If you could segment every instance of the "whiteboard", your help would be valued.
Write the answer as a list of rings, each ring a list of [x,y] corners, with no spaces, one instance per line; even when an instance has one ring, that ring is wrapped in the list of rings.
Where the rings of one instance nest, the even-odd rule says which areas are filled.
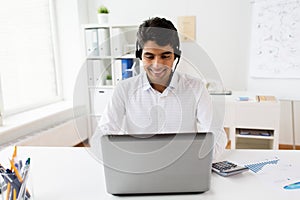
[[[256,0],[252,2],[253,7],[252,30],[250,56],[250,77],[267,78],[300,78],[300,0]]]

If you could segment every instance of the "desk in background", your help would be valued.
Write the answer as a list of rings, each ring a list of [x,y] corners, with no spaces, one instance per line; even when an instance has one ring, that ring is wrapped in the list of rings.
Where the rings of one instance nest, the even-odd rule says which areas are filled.
[[[89,148],[69,147],[18,147],[18,153],[19,157],[31,155],[31,170],[30,174],[33,182],[34,192],[35,199],[42,200],[68,200],[99,199],[103,200],[107,199],[158,200],[162,199],[173,200],[186,200],[213,199],[218,200],[229,199],[234,200],[241,199],[245,200],[262,199],[286,199],[293,200],[299,199],[300,193],[300,189],[292,191],[284,191],[272,189],[271,185],[263,181],[260,176],[249,171],[235,176],[225,178],[213,173],[211,183],[211,187],[209,191],[201,194],[196,194],[141,196],[127,196],[119,197],[111,195],[106,192],[104,173],[102,164],[96,161],[91,153]],[[227,159],[239,163],[243,163],[251,159],[251,161],[258,161],[276,156],[290,162],[294,165],[300,165],[300,151],[266,150],[226,150],[221,159]],[[13,151],[13,147],[0,151],[0,161],[2,165],[8,166],[8,160]]]
[[[255,100],[256,95],[248,92],[238,92],[234,91],[231,95],[225,95],[225,114],[224,125],[229,131],[229,138],[231,142],[231,149],[278,149],[279,137],[280,111],[280,105],[279,101],[269,101],[259,102]],[[250,99],[247,101],[242,101],[236,100],[240,97],[246,97]],[[243,132],[251,132],[258,135],[245,135],[240,133]],[[270,133],[270,136],[259,135],[260,131],[262,133]]]

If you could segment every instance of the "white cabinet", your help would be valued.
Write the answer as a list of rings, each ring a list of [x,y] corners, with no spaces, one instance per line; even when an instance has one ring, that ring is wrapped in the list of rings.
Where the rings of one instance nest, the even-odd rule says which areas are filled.
[[[231,149],[278,149],[279,128],[280,110],[280,103],[276,101],[257,102],[253,97],[251,101],[237,101],[237,95],[233,95],[226,98],[226,106],[227,116],[225,113],[225,127],[229,129],[229,135],[231,143]]]
[[[112,25],[104,26],[96,24],[90,24],[86,25],[83,25],[83,38],[86,57],[86,66],[89,96],[89,101],[91,128],[91,133],[93,133],[96,127],[96,122],[101,116],[108,102],[112,95],[114,87],[118,84],[118,82],[126,77],[138,74],[140,70],[139,60],[135,58],[135,53],[136,35],[138,26],[134,25]],[[125,69],[127,74],[124,74]]]
[[[89,90],[90,94],[89,95],[90,99],[90,103],[91,113],[92,115],[101,116],[101,115],[105,108],[108,102],[112,95],[113,91],[113,89],[111,88],[106,88],[96,87],[94,88],[90,88]]]

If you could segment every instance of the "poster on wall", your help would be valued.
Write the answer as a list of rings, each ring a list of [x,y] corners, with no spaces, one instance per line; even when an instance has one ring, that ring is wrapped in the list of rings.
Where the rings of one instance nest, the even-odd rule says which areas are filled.
[[[254,0],[252,4],[253,15],[252,20],[252,34],[251,39],[250,62],[250,76],[254,78],[300,78],[300,0]]]

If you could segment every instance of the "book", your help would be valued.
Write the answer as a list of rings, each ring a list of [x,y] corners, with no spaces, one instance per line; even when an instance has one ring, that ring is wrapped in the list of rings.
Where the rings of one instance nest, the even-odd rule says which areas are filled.
[[[274,96],[270,96],[258,95],[257,94],[256,99],[258,102],[267,101],[276,101],[276,97]]]
[[[121,59],[122,67],[122,80],[124,80],[133,76],[132,70],[134,61],[133,59],[129,59],[125,58],[126,59]]]

